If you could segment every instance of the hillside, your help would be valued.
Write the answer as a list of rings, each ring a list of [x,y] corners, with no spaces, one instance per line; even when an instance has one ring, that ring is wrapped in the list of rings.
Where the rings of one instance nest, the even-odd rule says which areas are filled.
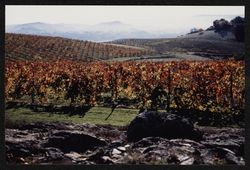
[[[159,54],[164,54],[172,52],[179,52],[192,53],[198,55],[205,55],[210,56],[208,55],[226,56],[241,55],[244,51],[244,43],[236,41],[234,37],[231,32],[225,32],[224,34],[220,34],[216,32],[212,31],[205,31],[197,33],[189,34],[175,38],[161,39],[124,39],[112,41],[113,45],[114,43],[139,47],[148,48],[154,51]]]
[[[70,59],[86,61],[111,59],[118,57],[137,57],[148,54],[153,53],[146,49],[137,47],[116,45],[86,41],[76,40],[64,38],[57,37],[41,36],[30,35],[18,34],[13,34],[5,33],[5,53],[6,59],[57,59],[61,58],[66,59]]]
[[[192,28],[189,33],[173,38],[164,38],[166,36],[159,36],[163,38],[152,38],[151,36],[137,36],[143,34],[138,32],[138,30],[130,26],[117,21],[113,22],[103,23],[92,26],[84,26],[84,27],[68,25],[50,25],[42,23],[37,23],[25,24],[17,26],[8,27],[7,31],[18,32],[24,31],[23,34],[6,33],[6,57],[14,59],[15,58],[24,59],[41,58],[56,59],[60,58],[86,61],[101,60],[116,60],[120,61],[131,60],[150,60],[154,61],[171,60],[196,60],[219,59],[235,58],[240,59],[244,58],[245,47],[244,42],[245,36],[245,19],[239,16],[229,21],[222,19],[213,21],[213,25],[205,30],[201,28]],[[95,36],[104,39],[114,39],[116,38],[110,35],[116,32],[121,38],[116,40],[104,42],[97,42],[77,40],[77,36],[73,36],[74,39],[63,38],[55,32],[69,32],[65,30],[79,31],[83,29],[89,33],[90,29]],[[48,35],[43,32],[51,32],[51,31],[55,33],[48,36],[40,36],[43,35]],[[30,35],[30,30],[34,30],[36,35]],[[101,30],[107,37],[103,37],[99,34]],[[121,36],[122,31],[130,36]],[[88,39],[88,35],[85,35],[83,39]],[[127,39],[127,37],[133,37],[133,39]],[[132,32],[136,33],[136,35],[132,35]]]
[[[148,48],[152,50],[157,54],[162,57],[186,58],[185,55],[189,55],[188,58],[192,58],[197,59],[197,57],[216,59],[222,59],[234,57],[234,58],[241,59],[244,57],[245,48],[244,44],[245,38],[245,18],[238,16],[230,21],[223,19],[213,21],[212,26],[211,26],[205,30],[201,28],[192,28],[188,34],[179,36],[177,38],[147,39],[122,39],[110,42],[113,43],[135,46],[139,47]]]

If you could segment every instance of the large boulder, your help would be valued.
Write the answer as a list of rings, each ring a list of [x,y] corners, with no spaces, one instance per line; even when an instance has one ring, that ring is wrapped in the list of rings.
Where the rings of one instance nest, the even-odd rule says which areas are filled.
[[[132,121],[128,127],[127,133],[127,137],[128,141],[137,141],[145,137],[161,137],[171,139],[181,138],[186,139],[190,139],[198,141],[202,139],[202,134],[199,130],[195,129],[193,125],[188,119],[182,118],[174,114],[166,113],[159,113],[155,111],[144,111],[135,117]]]

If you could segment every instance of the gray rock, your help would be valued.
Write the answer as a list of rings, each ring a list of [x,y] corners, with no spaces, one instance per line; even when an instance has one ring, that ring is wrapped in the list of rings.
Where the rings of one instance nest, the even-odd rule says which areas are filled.
[[[46,159],[43,159],[47,161],[56,160],[62,160],[64,158],[64,154],[60,149],[52,147],[45,148],[46,152],[45,151],[46,155],[45,153],[46,156]]]
[[[221,133],[206,135],[204,136],[205,140],[200,142],[203,144],[210,147],[211,146],[218,147],[227,148],[231,150],[237,154],[243,156],[244,154],[244,144],[245,138],[242,136],[235,134],[234,134],[231,132],[219,132]]]
[[[127,144],[123,147],[128,148],[131,146],[128,144]]]
[[[117,149],[124,152],[125,150],[126,152],[126,148],[121,146],[119,147],[117,147]]]
[[[112,155],[118,155],[122,153],[122,152],[116,149],[113,149],[112,151]]]
[[[106,164],[114,164],[114,160],[112,159],[108,156],[103,156],[102,159],[103,159],[103,163]]]
[[[193,165],[194,164],[194,160],[196,160],[192,157],[187,157],[185,160],[181,161],[180,165]]]
[[[66,153],[65,156],[73,160],[77,160],[82,157],[82,155],[76,152],[69,152],[71,153]]]

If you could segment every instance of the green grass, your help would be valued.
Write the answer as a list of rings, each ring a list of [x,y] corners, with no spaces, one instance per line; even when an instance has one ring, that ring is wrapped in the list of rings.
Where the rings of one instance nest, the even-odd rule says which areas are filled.
[[[35,122],[53,122],[57,121],[62,122],[69,122],[81,124],[84,123],[103,124],[102,125],[107,124],[111,125],[120,126],[128,125],[133,118],[137,115],[138,111],[137,109],[127,109],[119,108],[115,109],[111,116],[110,116],[108,120],[104,120],[110,113],[111,112],[111,108],[103,107],[93,107],[86,113],[84,117],[77,115],[70,116],[66,114],[53,113],[43,112],[35,112],[30,109],[24,108],[13,109],[9,109],[5,111],[5,123],[6,127],[14,127],[19,126],[23,124]]]

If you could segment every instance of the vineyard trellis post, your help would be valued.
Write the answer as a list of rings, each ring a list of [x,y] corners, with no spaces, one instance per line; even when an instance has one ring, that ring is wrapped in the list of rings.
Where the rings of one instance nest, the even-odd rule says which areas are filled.
[[[108,120],[109,116],[110,117],[117,106],[118,105],[117,101],[118,93],[118,79],[117,81],[118,77],[117,72],[118,71],[117,69],[114,73],[114,78],[112,74],[112,81],[113,79],[112,84],[113,82],[112,86],[111,93],[112,102],[111,111],[109,115],[104,119],[107,120]]]
[[[112,76],[112,82],[111,97],[113,101],[116,101],[117,100],[118,92],[117,93],[118,89],[117,85],[118,87],[117,76],[118,78],[117,73],[117,69]]]

